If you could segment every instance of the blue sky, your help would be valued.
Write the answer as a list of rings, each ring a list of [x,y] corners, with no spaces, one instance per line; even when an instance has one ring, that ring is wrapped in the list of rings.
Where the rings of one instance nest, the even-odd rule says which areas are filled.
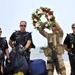
[[[7,37],[7,41],[8,40],[10,36],[14,31],[19,29],[19,23],[22,19],[23,20],[27,21],[27,28],[26,30],[30,32],[32,31],[33,32],[32,34],[33,38],[33,42],[34,42],[36,46],[42,46],[46,45],[47,40],[45,38],[41,36],[37,30],[35,30],[32,24],[31,14],[38,8],[40,8],[40,6],[45,7],[52,8],[50,9],[54,11],[54,16],[56,17],[56,21],[58,22],[64,31],[64,38],[66,34],[66,33],[70,33],[71,31],[71,26],[73,22],[74,24],[75,20],[75,9],[74,11],[75,4],[75,0],[0,0],[0,27],[2,28],[3,32],[2,36],[6,36]]]

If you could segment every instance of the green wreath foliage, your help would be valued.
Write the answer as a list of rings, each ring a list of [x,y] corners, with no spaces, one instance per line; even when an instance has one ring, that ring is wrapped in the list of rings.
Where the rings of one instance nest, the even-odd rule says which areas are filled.
[[[47,28],[47,29],[51,29],[53,24],[55,21],[55,16],[53,15],[53,11],[49,8],[45,7],[41,7],[38,9],[36,9],[35,13],[32,13],[32,19],[33,25],[35,28],[35,29],[39,30]],[[46,16],[44,17],[46,20],[44,23],[41,19],[42,16]]]

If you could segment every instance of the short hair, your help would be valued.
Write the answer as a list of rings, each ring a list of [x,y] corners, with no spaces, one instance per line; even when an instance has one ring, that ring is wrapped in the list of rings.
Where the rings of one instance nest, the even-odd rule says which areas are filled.
[[[21,22],[25,22],[26,26],[27,24],[27,22],[25,21],[20,21],[20,23],[21,25]]]
[[[71,27],[73,27],[75,24],[74,22]]]

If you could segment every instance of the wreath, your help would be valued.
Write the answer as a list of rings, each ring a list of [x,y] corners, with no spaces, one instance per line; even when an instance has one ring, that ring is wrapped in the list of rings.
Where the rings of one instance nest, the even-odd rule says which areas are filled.
[[[52,12],[50,8],[47,8],[47,7],[40,7],[39,9],[36,9],[35,13],[32,14],[33,25],[35,27],[35,29],[39,30],[47,28],[47,29],[51,29],[53,24],[55,22],[55,17],[54,18],[53,11]],[[44,16],[44,17],[43,16]],[[45,20],[45,21],[44,20]],[[44,21],[44,22],[43,22]]]

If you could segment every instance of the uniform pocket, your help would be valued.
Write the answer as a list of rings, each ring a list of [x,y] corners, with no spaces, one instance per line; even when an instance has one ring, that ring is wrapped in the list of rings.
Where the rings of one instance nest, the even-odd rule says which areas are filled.
[[[57,46],[57,51],[59,54],[63,54],[64,52],[64,48],[62,44],[61,44]]]
[[[44,51],[45,56],[49,57],[47,56],[53,51],[49,48],[45,48]]]

